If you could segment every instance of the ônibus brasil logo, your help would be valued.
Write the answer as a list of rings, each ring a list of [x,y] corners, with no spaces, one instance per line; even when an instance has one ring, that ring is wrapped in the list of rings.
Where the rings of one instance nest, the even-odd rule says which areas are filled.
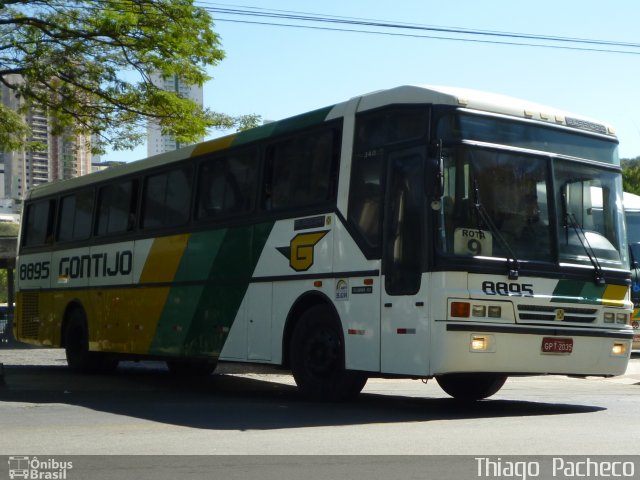
[[[37,457],[21,456],[10,456],[8,462],[10,479],[56,480],[67,480],[67,471],[72,469],[73,465],[71,461],[59,461],[55,459],[49,458],[41,460]]]

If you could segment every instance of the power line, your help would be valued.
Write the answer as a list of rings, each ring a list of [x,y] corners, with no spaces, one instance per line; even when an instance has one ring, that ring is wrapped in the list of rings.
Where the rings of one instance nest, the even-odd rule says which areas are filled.
[[[225,16],[216,16],[215,21],[282,27],[370,34],[455,41],[549,48],[607,53],[640,54],[640,43],[635,43],[607,40],[520,33],[438,26],[400,22],[389,22],[380,20],[284,10],[279,10],[250,6],[238,6],[200,1],[198,6],[212,13]],[[355,28],[346,28],[341,26],[327,27],[317,26],[312,23],[324,23],[351,26]],[[426,34],[392,31],[395,30],[407,30],[417,32],[431,32],[434,34]],[[243,20],[237,18],[264,18],[272,21]],[[495,37],[493,40],[472,37]],[[620,48],[639,49],[639,51],[627,50],[620,50]],[[282,23],[289,20],[296,23]],[[532,42],[552,42],[550,43],[530,43]],[[451,35],[463,35],[458,37]],[[575,45],[587,45],[583,47]]]

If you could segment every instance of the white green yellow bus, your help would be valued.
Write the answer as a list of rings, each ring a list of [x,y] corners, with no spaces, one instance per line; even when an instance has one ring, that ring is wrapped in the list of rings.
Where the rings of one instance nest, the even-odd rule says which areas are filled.
[[[462,89],[425,86],[403,86],[355,97],[348,101],[250,130],[82,177],[33,189],[25,199],[19,251],[15,337],[25,343],[65,348],[70,368],[87,371],[109,370],[121,359],[159,359],[177,372],[210,373],[219,360],[271,364],[290,369],[303,397],[336,401],[358,395],[369,377],[435,378],[447,393],[459,399],[481,399],[498,392],[508,376],[546,374],[613,376],[625,372],[631,349],[630,267],[626,240],[617,139],[611,127],[589,119],[512,98]],[[594,209],[594,190],[601,206]]]
[[[632,325],[634,329],[634,336],[632,346],[634,350],[640,350],[640,196],[628,192],[624,192],[623,200],[625,211],[625,216],[627,227],[627,237],[629,245],[632,276],[631,299],[633,303],[634,307],[632,318]]]

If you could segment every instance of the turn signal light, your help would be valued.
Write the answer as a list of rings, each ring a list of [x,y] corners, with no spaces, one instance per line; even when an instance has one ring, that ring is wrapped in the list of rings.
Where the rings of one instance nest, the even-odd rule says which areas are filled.
[[[451,308],[450,312],[452,317],[465,318],[470,318],[470,304],[466,302],[451,302]]]

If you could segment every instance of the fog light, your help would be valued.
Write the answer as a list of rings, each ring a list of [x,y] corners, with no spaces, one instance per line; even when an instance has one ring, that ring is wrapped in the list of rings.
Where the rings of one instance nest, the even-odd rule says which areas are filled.
[[[616,316],[616,323],[621,324],[627,324],[628,322],[628,315],[625,313],[617,313]]]
[[[617,356],[619,356],[626,355],[627,351],[627,348],[625,343],[614,343],[612,347],[611,354]]]
[[[610,312],[605,312],[604,315],[604,322],[607,323],[614,323],[615,317],[614,313]]]
[[[470,304],[465,302],[451,302],[451,308],[450,312],[452,317],[467,318],[470,316]]]
[[[473,335],[471,339],[471,342],[470,347],[471,351],[485,351],[488,349],[488,345],[489,343],[487,337],[483,336]]]
[[[500,318],[501,316],[501,307],[499,306],[489,306],[488,309],[488,317],[495,318]]]
[[[486,315],[486,307],[483,305],[473,305],[472,310],[472,316],[475,317],[485,317]]]

